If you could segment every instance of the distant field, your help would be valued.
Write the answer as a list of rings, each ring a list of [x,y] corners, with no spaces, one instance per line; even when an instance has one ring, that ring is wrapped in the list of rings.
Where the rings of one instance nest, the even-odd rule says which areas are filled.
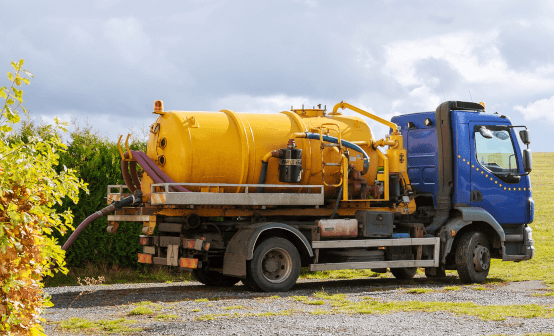
[[[535,219],[531,226],[533,230],[533,237],[535,242],[536,254],[532,260],[518,263],[508,262],[502,262],[498,260],[493,260],[489,277],[494,277],[506,280],[516,281],[523,280],[545,280],[550,286],[554,286],[554,202],[552,198],[552,192],[554,189],[554,153],[533,153],[533,172],[531,173],[532,185],[532,194],[535,204]]]

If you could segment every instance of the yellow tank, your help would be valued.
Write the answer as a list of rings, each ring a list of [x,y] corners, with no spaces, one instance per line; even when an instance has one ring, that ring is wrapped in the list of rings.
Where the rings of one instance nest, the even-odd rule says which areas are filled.
[[[291,134],[301,132],[318,132],[323,124],[333,123],[337,125],[343,140],[356,141],[368,155],[370,160],[370,168],[364,176],[370,185],[376,179],[378,164],[377,152],[369,146],[375,140],[368,125],[358,116],[330,115],[321,109],[295,110],[272,114],[240,113],[224,110],[218,112],[182,111],[164,111],[160,101],[156,111],[159,115],[155,123],[151,126],[147,154],[175,182],[201,183],[258,184],[263,156],[271,151],[286,147]],[[317,140],[295,139],[297,148],[302,149],[302,160],[303,170],[300,185],[322,185],[322,154],[321,143]],[[269,161],[266,184],[279,184],[278,159],[272,157]],[[335,147],[324,147],[323,156],[326,163],[340,163],[341,157]],[[340,180],[339,167],[325,167],[325,179],[328,184],[337,184]],[[350,149],[350,163],[359,171],[363,170],[363,158],[361,154]],[[325,197],[336,196],[338,189],[334,187],[325,187]],[[145,194],[150,194],[150,184],[147,179],[143,179],[142,190]],[[327,126],[331,136],[337,136],[336,126]],[[236,187],[225,192],[240,191]],[[199,191],[191,187],[186,187],[191,190]],[[271,192],[269,187],[264,191]]]

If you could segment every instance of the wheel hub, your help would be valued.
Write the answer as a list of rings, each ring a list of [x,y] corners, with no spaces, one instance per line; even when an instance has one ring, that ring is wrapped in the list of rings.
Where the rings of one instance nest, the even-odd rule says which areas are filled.
[[[484,271],[488,270],[488,269],[490,265],[490,254],[489,249],[483,246],[479,245],[477,247],[476,245],[474,252],[473,261],[476,270],[481,272]]]
[[[262,274],[265,279],[270,282],[275,283],[280,283],[286,280],[289,276],[292,270],[292,260],[290,254],[282,248],[274,248],[266,252],[261,261]]]
[[[276,271],[279,267],[279,261],[274,258],[269,258],[264,261],[264,270],[271,273]]]

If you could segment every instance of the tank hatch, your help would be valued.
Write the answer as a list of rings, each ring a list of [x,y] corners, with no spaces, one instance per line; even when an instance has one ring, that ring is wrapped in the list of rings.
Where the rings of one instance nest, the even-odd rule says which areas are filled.
[[[291,111],[296,113],[301,116],[308,117],[324,117],[325,115],[326,109],[326,105],[322,110],[321,106],[323,106],[320,104],[316,106],[318,107],[316,109],[315,105],[312,109],[305,109],[303,104],[301,109],[294,109],[293,105],[292,107],[291,105]]]

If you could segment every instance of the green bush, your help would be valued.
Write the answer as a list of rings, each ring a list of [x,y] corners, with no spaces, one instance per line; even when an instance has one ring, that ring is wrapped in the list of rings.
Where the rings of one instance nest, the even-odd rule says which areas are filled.
[[[103,138],[89,128],[81,131],[77,130],[71,134],[71,139],[66,152],[60,156],[60,170],[64,166],[75,170],[80,178],[88,184],[89,193],[81,192],[80,201],[78,205],[71,202],[65,202],[61,210],[70,209],[74,215],[74,226],[77,227],[85,218],[106,206],[107,186],[115,184],[124,184],[120,168],[120,162],[121,158],[116,143]],[[137,236],[141,233],[142,223],[121,222],[117,234],[111,234],[106,231],[107,225],[107,217],[101,217],[88,226],[67,252],[66,261],[69,267],[78,267],[87,262],[114,264],[135,268],[140,265],[137,261],[137,253],[141,251]],[[136,141],[130,144],[130,149],[146,151],[146,144]],[[61,239],[62,244],[70,237],[71,231]]]
[[[75,172],[65,167],[59,169],[59,156],[66,148],[57,133],[65,128],[56,118],[56,124],[43,127],[39,135],[27,137],[13,134],[13,127],[19,127],[20,115],[26,113],[23,107],[23,95],[22,84],[29,84],[30,73],[22,69],[23,61],[12,62],[14,73],[8,72],[9,85],[0,87],[0,97],[3,101],[0,116],[0,335],[45,335],[39,323],[44,306],[51,305],[42,292],[44,275],[52,275],[52,269],[67,272],[64,263],[64,253],[51,237],[53,231],[65,232],[71,225],[73,217],[69,211],[56,211],[57,206],[65,202],[78,202],[79,189],[86,189],[86,185],[76,177]]]
[[[71,132],[66,151],[60,153],[57,171],[63,171],[65,167],[73,170],[78,177],[88,184],[88,191],[81,190],[79,194],[80,203],[76,204],[68,199],[63,199],[63,204],[57,207],[58,213],[70,209],[74,217],[75,229],[85,218],[106,206],[107,185],[124,184],[120,168],[120,162],[121,158],[116,143],[101,136],[89,127],[82,129],[76,126],[76,130]],[[142,266],[137,261],[137,254],[141,249],[138,240],[142,227],[141,223],[121,222],[117,234],[106,233],[107,217],[101,217],[88,226],[66,253],[67,267],[80,267],[87,263],[114,264],[127,267],[136,268]],[[37,135],[43,137],[52,135],[47,132],[52,130],[46,125],[37,125],[31,121],[23,122],[18,132],[10,138],[12,142],[20,140],[25,142]],[[60,245],[64,244],[74,230],[70,230],[63,236],[57,231],[52,233],[53,237],[57,239]],[[146,143],[135,140],[130,143],[130,149],[146,151]]]

